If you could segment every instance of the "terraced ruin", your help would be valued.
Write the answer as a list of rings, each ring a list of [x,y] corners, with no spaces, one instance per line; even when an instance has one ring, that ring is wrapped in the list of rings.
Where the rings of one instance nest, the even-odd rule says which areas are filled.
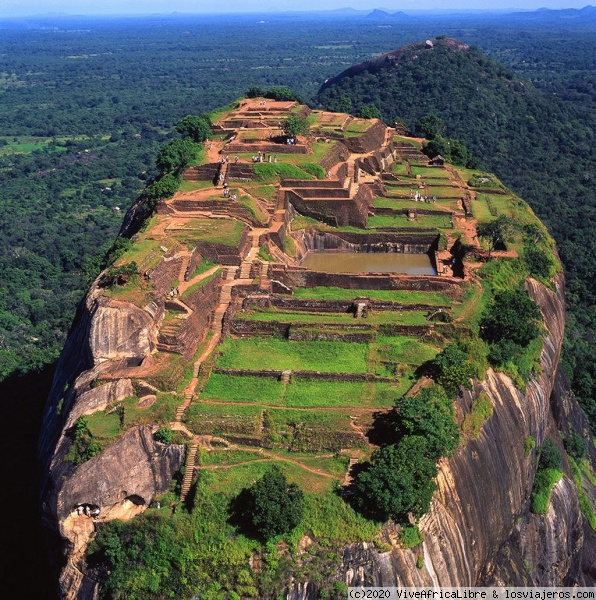
[[[466,332],[483,307],[483,291],[476,273],[486,255],[476,234],[476,223],[502,214],[535,220],[528,208],[489,175],[490,187],[470,187],[482,174],[432,161],[422,152],[422,141],[375,120],[313,110],[295,103],[260,99],[242,100],[218,117],[198,163],[186,169],[181,190],[159,203],[157,211],[115,266],[135,262],[139,273],[102,292],[114,302],[130,303],[152,314],[160,329],[151,352],[141,360],[125,356],[98,375],[96,384],[130,378],[136,395],[124,401],[134,423],[151,422],[174,428],[188,445],[185,477],[179,493],[184,501],[194,482],[208,471],[214,489],[238,490],[274,462],[282,463],[289,478],[309,492],[323,493],[350,482],[350,469],[379,446],[378,423],[395,402],[426,384],[418,368],[435,357],[453,338]],[[288,140],[281,125],[292,114],[308,121],[309,134]],[[515,258],[521,240],[515,238],[499,255]],[[315,258],[319,267],[307,266]]]

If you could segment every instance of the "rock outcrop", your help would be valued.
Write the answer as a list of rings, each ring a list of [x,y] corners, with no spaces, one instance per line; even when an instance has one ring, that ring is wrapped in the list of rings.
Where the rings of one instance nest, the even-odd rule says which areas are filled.
[[[97,456],[77,466],[66,458],[72,443],[72,428],[79,417],[95,413],[134,394],[132,382],[127,378],[102,381],[100,375],[114,369],[114,365],[139,364],[150,356],[157,339],[157,326],[162,314],[156,305],[141,309],[129,303],[115,302],[103,296],[98,288],[93,287],[80,305],[75,323],[57,367],[51,394],[44,415],[44,426],[40,442],[40,455],[45,461],[42,494],[42,518],[48,531],[62,543],[62,554],[69,562],[63,566],[60,581],[65,598],[76,598],[74,590],[85,589],[84,578],[76,565],[94,530],[94,523],[115,518],[131,518],[146,508],[156,496],[168,490],[173,477],[184,462],[184,446],[167,446],[154,440],[152,434],[156,427],[141,426],[132,428]]]

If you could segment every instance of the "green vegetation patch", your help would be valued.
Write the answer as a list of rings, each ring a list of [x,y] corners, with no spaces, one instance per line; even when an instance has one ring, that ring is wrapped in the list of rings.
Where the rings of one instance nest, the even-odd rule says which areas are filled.
[[[408,336],[379,336],[377,343],[373,346],[373,350],[378,354],[379,360],[389,362],[400,363],[404,363],[417,366],[433,359],[440,349],[430,345],[419,341],[417,338]]]
[[[582,471],[580,465],[582,461],[575,460],[572,456],[568,456],[569,463],[573,476],[575,486],[578,496],[581,511],[592,529],[596,531],[596,511],[585,489]]]
[[[220,357],[216,360],[216,365],[223,368],[250,369],[311,370],[329,372],[366,373],[366,358],[367,344],[342,342],[312,341],[290,341],[260,337],[252,338],[228,339],[224,341],[220,347]]]
[[[372,300],[389,301],[406,304],[448,305],[453,301],[442,293],[436,292],[423,292],[404,290],[379,290],[357,289],[349,289],[333,287],[314,287],[306,288],[300,287],[294,289],[293,297],[301,299],[344,300],[352,300],[358,297],[366,297]]]
[[[480,436],[480,433],[485,422],[493,413],[493,406],[491,400],[485,392],[481,392],[478,397],[473,400],[470,412],[466,415],[462,424],[462,433],[469,438],[476,439]]]
[[[255,174],[258,181],[269,183],[275,182],[284,179],[297,179],[301,180],[314,179],[315,176],[299,167],[291,164],[278,162],[280,163],[258,163],[254,165]]]
[[[343,406],[366,407],[391,407],[399,394],[398,387],[386,383],[370,382],[344,382],[317,380],[295,379],[288,385],[285,400],[286,405],[290,407],[339,407]]]
[[[220,277],[224,269],[217,269],[216,271],[206,276],[193,284],[182,293],[182,297],[186,298],[209,283],[215,279]]]
[[[201,393],[201,399],[209,399],[239,402],[258,402],[266,404],[281,404],[285,386],[275,378],[228,375],[213,373],[209,379],[204,389]]]
[[[191,251],[197,244],[201,242],[222,244],[226,246],[235,247],[239,245],[245,226],[242,222],[230,219],[192,219],[180,229],[169,229],[168,233],[173,238],[184,244]]]
[[[433,228],[439,228],[448,229],[452,228],[451,219],[449,215],[442,216],[438,215],[417,215],[414,219],[410,219],[404,214],[398,214],[394,215],[382,215],[369,217],[367,226],[369,229],[394,227],[398,228],[403,227],[412,227],[428,229]]]
[[[259,225],[264,225],[269,221],[269,217],[261,208],[256,200],[252,197],[248,195],[243,195],[238,198],[238,202],[245,208],[249,211]]]
[[[547,468],[549,469],[539,469],[536,474],[533,488],[531,496],[531,504],[530,509],[533,514],[547,514],[552,489],[557,482],[562,478],[563,474],[559,469]]]

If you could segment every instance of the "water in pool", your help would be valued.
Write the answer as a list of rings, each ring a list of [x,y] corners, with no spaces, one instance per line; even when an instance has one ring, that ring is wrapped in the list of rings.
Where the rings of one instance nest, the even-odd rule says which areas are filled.
[[[430,256],[426,254],[384,253],[364,253],[324,251],[309,252],[302,262],[301,266],[317,271],[333,273],[395,273],[415,275],[436,275],[437,273],[431,261]]]

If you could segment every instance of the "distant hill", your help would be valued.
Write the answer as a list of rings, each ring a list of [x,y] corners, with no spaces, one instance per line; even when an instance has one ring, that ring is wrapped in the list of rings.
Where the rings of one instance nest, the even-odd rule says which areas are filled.
[[[543,8],[532,12],[525,12],[513,13],[509,16],[517,21],[539,22],[543,24],[548,23],[572,23],[576,24],[585,23],[596,23],[596,6],[592,6],[588,5],[581,9],[572,9],[574,8],[556,10]]]
[[[372,19],[381,19],[385,20],[402,19],[408,19],[413,18],[402,11],[391,13],[382,9],[375,9],[367,15],[367,18]]]

